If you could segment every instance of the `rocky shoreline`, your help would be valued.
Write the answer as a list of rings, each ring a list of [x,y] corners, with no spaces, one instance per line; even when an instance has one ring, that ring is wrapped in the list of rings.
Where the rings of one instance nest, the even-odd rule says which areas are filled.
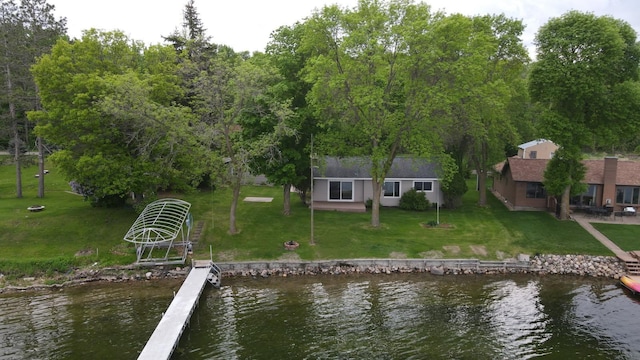
[[[333,264],[324,263],[318,264],[305,264],[301,266],[284,266],[272,265],[268,268],[257,266],[250,268],[242,266],[231,269],[223,270],[222,275],[223,279],[233,277],[267,277],[276,276],[285,277],[289,276],[320,275],[377,274],[408,273],[430,273],[436,275],[456,275],[501,274],[574,275],[618,279],[625,274],[625,264],[616,257],[608,256],[559,255],[538,255],[530,260],[524,261],[511,260],[505,261],[448,260],[388,260],[392,264],[386,265],[384,260],[374,261],[378,264],[361,265],[359,260],[344,261]],[[420,262],[431,263],[426,266],[417,266]],[[392,263],[414,263],[414,265],[401,265]]]
[[[611,278],[618,279],[625,274],[625,264],[616,257],[608,256],[563,255],[537,255],[530,259],[499,261],[415,259],[407,260],[384,259],[364,260],[347,260],[316,262],[267,262],[229,263],[221,264],[223,278],[248,277],[254,278],[325,275],[372,274],[411,273],[430,273],[434,275],[515,274],[558,275],[568,275]],[[53,289],[99,281],[104,282],[119,282],[183,278],[190,272],[190,266],[180,267],[164,267],[142,268],[134,266],[77,269],[70,274],[53,278],[40,278],[28,277],[12,282],[7,280],[0,273],[0,293],[18,291]]]

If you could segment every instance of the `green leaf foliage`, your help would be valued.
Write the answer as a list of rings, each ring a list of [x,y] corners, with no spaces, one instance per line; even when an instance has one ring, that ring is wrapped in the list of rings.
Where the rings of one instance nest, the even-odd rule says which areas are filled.
[[[38,121],[36,131],[58,149],[51,157],[68,179],[73,180],[90,189],[97,199],[113,196],[123,197],[132,192],[140,194],[165,189],[187,189],[199,183],[207,166],[206,154],[195,130],[196,120],[189,109],[175,105],[174,101],[181,96],[174,51],[168,47],[153,47],[146,50],[142,44],[130,40],[120,32],[99,32],[91,29],[85,33],[82,39],[71,42],[61,40],[53,48],[51,54],[43,56],[32,70],[40,91],[44,110],[31,114],[32,118]]]
[[[312,84],[308,99],[317,112],[323,134],[318,137],[319,148],[324,154],[366,156],[370,158],[373,187],[372,226],[379,226],[379,202],[381,187],[395,157],[406,152],[425,158],[442,152],[441,140],[436,131],[436,118],[431,115],[443,100],[438,88],[439,80],[433,72],[437,55],[432,48],[433,39],[432,31],[443,14],[432,13],[426,4],[400,0],[386,2],[363,0],[353,9],[328,6],[318,11],[306,21],[302,50],[312,54],[303,72],[307,81]]]
[[[560,217],[564,219],[569,217],[568,196],[583,188],[576,185],[583,180],[584,172],[580,165],[582,151],[603,145],[607,148],[625,138],[625,133],[632,132],[640,126],[640,119],[635,111],[640,108],[640,100],[637,81],[639,73],[640,47],[636,42],[636,34],[628,23],[605,16],[571,11],[558,18],[553,18],[538,31],[536,39],[538,61],[533,65],[529,80],[529,87],[532,98],[540,104],[543,110],[539,127],[540,135],[557,143],[562,150],[556,153],[557,158],[551,161],[545,175],[545,187],[550,193],[562,196]]]
[[[536,39],[538,61],[533,66],[530,76],[529,85],[532,98],[543,104],[545,109],[552,113],[543,117],[540,130],[542,135],[562,146],[574,146],[581,148],[592,145],[595,140],[615,141],[631,127],[636,128],[640,120],[637,115],[632,114],[633,109],[638,109],[639,99],[637,95],[638,66],[640,59],[640,48],[636,42],[636,35],[628,23],[605,16],[598,17],[592,14],[571,11],[558,18],[552,19],[539,30]]]
[[[399,207],[404,210],[419,211],[425,211],[429,209],[430,204],[424,193],[411,188],[410,190],[403,193],[400,199],[399,203]]]

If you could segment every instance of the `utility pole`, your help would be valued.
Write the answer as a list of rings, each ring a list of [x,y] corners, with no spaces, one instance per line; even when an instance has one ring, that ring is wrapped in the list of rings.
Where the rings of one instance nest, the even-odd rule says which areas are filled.
[[[313,151],[313,134],[311,134],[310,149],[310,206],[310,210],[311,215],[310,224],[311,233],[310,234],[310,245],[315,245],[314,236],[314,215],[313,186],[314,180],[313,175],[314,171],[313,156],[314,158]]]

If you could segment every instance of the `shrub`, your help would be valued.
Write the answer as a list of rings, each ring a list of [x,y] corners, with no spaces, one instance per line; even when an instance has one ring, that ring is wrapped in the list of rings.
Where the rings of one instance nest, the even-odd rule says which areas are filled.
[[[403,194],[400,200],[399,205],[400,208],[405,210],[420,211],[424,211],[428,210],[430,204],[423,192],[419,192],[414,189],[411,189]]]

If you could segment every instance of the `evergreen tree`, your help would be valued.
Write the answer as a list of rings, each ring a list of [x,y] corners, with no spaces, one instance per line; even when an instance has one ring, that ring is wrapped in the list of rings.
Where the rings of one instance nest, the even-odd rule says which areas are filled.
[[[0,85],[2,126],[0,130],[9,135],[11,148],[16,169],[16,197],[22,197],[21,155],[31,142],[29,138],[31,128],[26,115],[27,111],[39,109],[36,86],[30,72],[30,67],[37,61],[38,57],[50,51],[56,40],[66,32],[66,22],[65,18],[57,19],[53,16],[54,7],[43,0],[22,0],[19,6],[12,0],[3,0],[0,4],[0,76],[2,80]],[[44,196],[43,179],[42,173],[40,179],[39,196]]]

